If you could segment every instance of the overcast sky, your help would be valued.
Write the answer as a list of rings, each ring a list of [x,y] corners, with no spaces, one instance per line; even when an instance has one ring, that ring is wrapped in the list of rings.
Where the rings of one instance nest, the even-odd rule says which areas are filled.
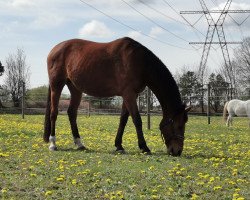
[[[48,79],[46,63],[46,57],[53,46],[62,41],[73,38],[81,38],[101,42],[107,42],[121,37],[128,36],[140,42],[151,50],[163,61],[173,74],[185,66],[198,66],[201,59],[202,49],[202,45],[194,47],[190,46],[188,42],[201,42],[205,41],[207,26],[206,18],[199,15],[182,15],[188,20],[186,21],[178,14],[181,11],[189,11],[202,10],[198,0],[90,0],[0,0],[0,60],[5,66],[5,60],[9,53],[14,53],[18,47],[23,49],[27,56],[27,62],[30,67],[31,76],[30,81],[30,87],[37,87],[48,83]],[[243,37],[250,37],[250,17],[241,25],[240,25],[248,16],[250,14],[231,14],[226,18],[224,28],[227,41],[241,41]],[[219,46],[214,46],[208,60],[208,65],[210,69],[217,69],[223,61],[223,58]],[[250,0],[234,0],[231,5],[230,9],[241,9],[250,10]],[[226,1],[224,0],[205,0],[209,10],[216,9],[222,9]],[[233,49],[238,45],[229,45],[230,56],[233,56]],[[196,23],[193,28],[187,24],[187,21],[191,24]],[[0,77],[0,82],[3,82],[4,77]],[[219,41],[216,36],[213,41]],[[214,15],[215,21],[218,16]]]

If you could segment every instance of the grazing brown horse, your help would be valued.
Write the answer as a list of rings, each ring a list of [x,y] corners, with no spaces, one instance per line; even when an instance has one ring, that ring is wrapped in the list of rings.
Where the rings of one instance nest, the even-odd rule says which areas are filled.
[[[163,113],[163,118],[160,124],[160,130],[166,145],[168,153],[174,156],[178,156],[182,153],[184,141],[185,124],[188,118],[187,113],[190,108],[186,108],[181,99],[177,85],[171,74],[164,64],[149,50],[145,47],[132,39],[126,37],[107,43],[98,43],[90,41],[75,39],[65,41],[55,46],[48,55],[47,63],[49,78],[49,88],[46,115],[45,120],[44,141],[51,143],[49,149],[56,150],[55,137],[55,126],[58,113],[58,104],[61,92],[64,86],[67,85],[71,94],[70,104],[68,110],[68,115],[75,144],[81,149],[85,149],[85,147],[81,142],[76,121],[77,115],[77,111],[83,92],[90,95],[100,97],[121,96],[123,100],[122,110],[120,122],[115,141],[116,151],[124,151],[122,144],[122,138],[129,115],[131,115],[137,134],[139,148],[144,152],[151,153],[145,141],[142,129],[142,121],[138,109],[136,101],[138,94],[147,86],[152,90],[158,99],[162,107]]]

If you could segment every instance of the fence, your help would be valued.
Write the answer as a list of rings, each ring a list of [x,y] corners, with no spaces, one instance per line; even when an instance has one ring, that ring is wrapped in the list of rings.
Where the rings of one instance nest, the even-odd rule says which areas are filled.
[[[250,90],[245,93],[235,93],[233,88],[213,87],[212,89],[210,85],[207,85],[199,89],[198,95],[194,93],[191,93],[182,97],[185,103],[193,107],[191,113],[193,115],[202,115],[208,117],[208,124],[210,124],[210,120],[211,116],[216,115],[221,115],[222,113],[225,102],[231,99],[235,98],[245,100],[250,98]],[[89,116],[95,114],[99,115],[103,114],[108,115],[118,115],[121,113],[122,101],[122,97],[104,98],[95,98],[87,96],[83,96],[82,100],[79,107],[78,112],[80,114]],[[21,105],[19,108],[15,108],[11,102],[8,98],[2,98],[0,103],[2,104],[0,108],[0,113],[11,113],[22,114],[23,118],[25,114],[44,114],[46,105],[46,95],[42,94],[36,94],[43,99],[38,100],[34,100],[23,97]],[[150,130],[150,115],[161,115],[161,108],[159,103],[157,99],[154,95],[150,90],[146,90],[139,95],[137,101],[139,110],[142,115],[147,115],[147,119],[148,123],[147,126]],[[64,97],[60,99],[59,106],[59,114],[66,114],[68,106],[70,101],[70,97],[64,95]],[[217,93],[221,91],[225,91],[222,93]]]

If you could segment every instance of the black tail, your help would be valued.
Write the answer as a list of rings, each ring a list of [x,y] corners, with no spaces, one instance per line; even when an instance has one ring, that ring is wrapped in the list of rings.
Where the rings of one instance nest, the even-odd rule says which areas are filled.
[[[50,111],[51,113],[51,90],[49,85],[48,92],[47,102],[46,111],[45,117],[44,128],[44,133],[43,138],[46,143],[47,143],[49,142],[49,138],[51,130]]]

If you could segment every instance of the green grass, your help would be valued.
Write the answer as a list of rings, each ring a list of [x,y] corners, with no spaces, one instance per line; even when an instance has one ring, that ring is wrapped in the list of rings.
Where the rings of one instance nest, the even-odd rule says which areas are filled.
[[[134,126],[130,120],[126,128],[123,141],[127,153],[123,155],[114,155],[114,140],[119,120],[119,116],[91,116],[90,118],[83,116],[78,116],[79,131],[89,151],[85,152],[75,150],[67,116],[59,116],[57,123],[57,143],[59,151],[51,153],[48,149],[48,144],[44,144],[42,140],[44,116],[26,116],[23,121],[19,115],[0,115],[0,199],[7,199],[214,199],[250,199],[250,175],[250,161],[250,131],[247,118],[235,118],[233,127],[227,128],[219,117],[212,117],[211,125],[207,125],[207,119],[203,117],[190,117],[186,130],[186,139],[183,153],[181,157],[171,157],[166,154],[166,148],[161,139],[158,127],[161,117],[152,117],[152,130],[145,130],[145,137],[148,145],[151,149],[153,154],[149,156],[141,154],[137,145],[137,139]],[[146,128],[146,118],[143,118],[144,126]]]

